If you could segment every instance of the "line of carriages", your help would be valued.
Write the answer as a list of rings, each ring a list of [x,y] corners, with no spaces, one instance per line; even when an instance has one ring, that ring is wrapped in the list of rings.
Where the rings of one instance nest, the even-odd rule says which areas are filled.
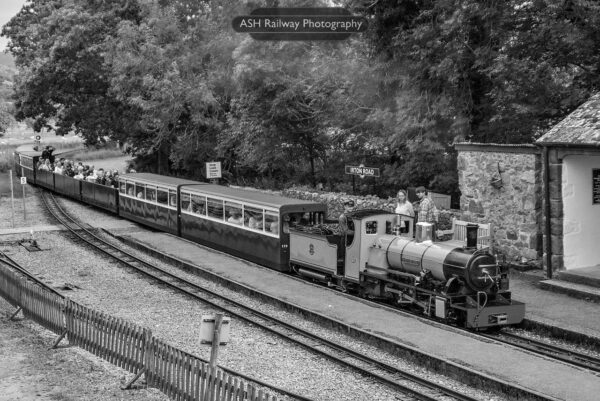
[[[280,271],[290,271],[290,237],[289,226],[307,214],[312,222],[323,221],[326,214],[326,205],[318,203],[205,183],[147,173],[136,173],[119,176],[119,188],[80,180],[48,171],[34,169],[40,156],[38,151],[15,153],[15,169],[18,175],[25,176],[30,183],[81,202],[95,206],[124,218],[228,253]],[[242,222],[234,223],[231,219],[233,214],[243,216]],[[250,218],[259,219],[258,228],[247,223]]]
[[[75,179],[65,175],[55,174],[50,171],[36,169],[39,158],[39,152],[22,152],[20,153],[15,153],[15,170],[18,175],[27,177],[28,182],[79,201],[87,203],[114,213],[118,213],[118,189],[112,187]]]

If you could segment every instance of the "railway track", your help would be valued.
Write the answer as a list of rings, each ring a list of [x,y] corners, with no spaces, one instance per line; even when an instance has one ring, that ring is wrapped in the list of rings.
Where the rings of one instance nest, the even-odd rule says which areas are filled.
[[[600,373],[600,359],[595,357],[562,347],[510,332],[502,331],[495,334],[480,334],[486,337],[498,341],[548,357],[554,359],[576,366]]]
[[[88,245],[152,279],[160,282],[189,296],[223,311],[229,315],[267,331],[370,378],[374,379],[404,394],[407,400],[423,400],[427,401],[454,400],[475,401],[477,399],[393,366],[331,341],[304,329],[250,308],[210,290],[201,287],[186,279],[171,273],[153,264],[143,260],[102,238],[94,232],[94,230],[70,217],[60,206],[52,194],[43,191],[42,198],[49,212],[74,235]],[[283,393],[303,401],[307,398],[278,389]],[[260,383],[272,388],[269,384]],[[251,378],[247,380],[257,381]]]

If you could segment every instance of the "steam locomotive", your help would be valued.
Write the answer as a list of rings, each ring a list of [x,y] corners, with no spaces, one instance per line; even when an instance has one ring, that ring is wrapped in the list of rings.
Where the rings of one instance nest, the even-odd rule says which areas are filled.
[[[524,318],[525,305],[510,298],[508,270],[498,264],[495,257],[486,250],[477,248],[477,240],[466,243],[434,242],[422,234],[427,230],[418,230],[414,237],[412,218],[380,210],[357,210],[346,216],[354,229],[352,233],[335,233],[326,223],[326,205],[319,203],[147,173],[128,174],[120,177],[118,189],[36,169],[39,152],[22,152],[15,154],[15,170],[30,183],[79,201],[90,204],[125,218],[223,251],[282,272],[294,272],[303,277],[367,298],[377,299],[411,307],[431,317],[473,329],[495,328],[518,323]],[[418,223],[417,228],[423,228],[425,223]]]
[[[366,298],[384,299],[400,305],[407,305],[435,318],[472,329],[481,329],[521,323],[524,317],[525,305],[510,298],[508,269],[497,263],[496,257],[486,250],[477,248],[476,229],[468,234],[468,243],[449,242],[434,242],[424,233],[428,232],[426,223],[417,223],[417,236],[413,239],[413,222],[411,216],[403,216],[380,210],[360,210],[348,215],[355,227],[353,234],[341,235],[298,227],[290,232],[290,264],[297,274],[322,282],[345,291],[353,291]],[[408,221],[410,229],[404,233],[400,232],[401,220]]]

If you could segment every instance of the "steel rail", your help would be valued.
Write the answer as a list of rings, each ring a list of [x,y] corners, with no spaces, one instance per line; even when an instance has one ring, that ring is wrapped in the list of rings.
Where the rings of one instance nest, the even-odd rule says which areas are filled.
[[[121,263],[159,281],[164,284],[172,288],[181,290],[174,285],[165,281],[159,277],[144,271],[132,264],[137,262],[143,265],[152,265],[121,249],[109,243],[92,232],[92,228],[85,228],[68,215],[60,206],[52,194],[46,191],[42,191],[42,200],[47,209],[55,219],[65,226],[70,232],[84,242]],[[302,401],[313,401],[313,400],[265,382],[228,368],[219,366],[221,369],[229,373],[240,377],[244,379],[269,388],[284,395],[289,396]],[[125,255],[132,260],[128,261],[113,254],[112,252],[119,254]],[[49,203],[47,197],[52,200],[53,204]],[[60,218],[57,214],[61,214],[64,218]],[[84,238],[86,234],[89,238]]]
[[[487,334],[479,333],[484,337],[523,349],[575,366],[588,369],[595,372],[600,373],[600,359],[598,358],[559,346],[533,339],[513,333],[501,331],[495,334]]]
[[[258,311],[251,309],[240,303],[225,297],[213,291],[201,287],[183,278],[169,272],[151,263],[147,262],[99,237],[67,214],[58,204],[51,194],[44,192],[43,198],[48,210],[51,210],[44,196],[51,197],[62,218],[51,212],[59,222],[81,239],[102,252],[153,279],[158,280],[169,286],[194,298],[222,310],[239,319],[263,329],[349,368],[353,369],[366,376],[374,378],[385,384],[395,388],[402,392],[418,399],[428,401],[439,400],[441,396],[463,401],[473,401],[477,399],[430,381],[411,373],[342,346],[308,331]],[[423,386],[436,394],[430,394],[413,389],[410,384],[404,384],[400,380],[408,381]],[[196,294],[202,292],[229,304],[229,307]],[[177,284],[166,281],[160,275],[169,277],[190,288],[186,289]],[[348,357],[370,365],[362,368],[356,361],[348,361]],[[149,268],[160,273],[156,274],[143,269]],[[265,323],[256,322],[257,317],[265,321]],[[387,373],[388,375],[375,373],[374,370]],[[339,353],[335,356],[331,351]],[[298,335],[305,338],[296,338]],[[398,377],[389,377],[390,374]],[[137,267],[134,263],[141,265]],[[120,257],[116,255],[126,255]]]

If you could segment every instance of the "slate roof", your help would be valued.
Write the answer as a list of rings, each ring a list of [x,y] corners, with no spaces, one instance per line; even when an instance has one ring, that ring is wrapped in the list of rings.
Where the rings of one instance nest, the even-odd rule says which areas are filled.
[[[600,147],[600,92],[591,97],[588,101],[583,104],[536,141],[537,144],[544,145],[552,144],[557,145],[576,145]]]

